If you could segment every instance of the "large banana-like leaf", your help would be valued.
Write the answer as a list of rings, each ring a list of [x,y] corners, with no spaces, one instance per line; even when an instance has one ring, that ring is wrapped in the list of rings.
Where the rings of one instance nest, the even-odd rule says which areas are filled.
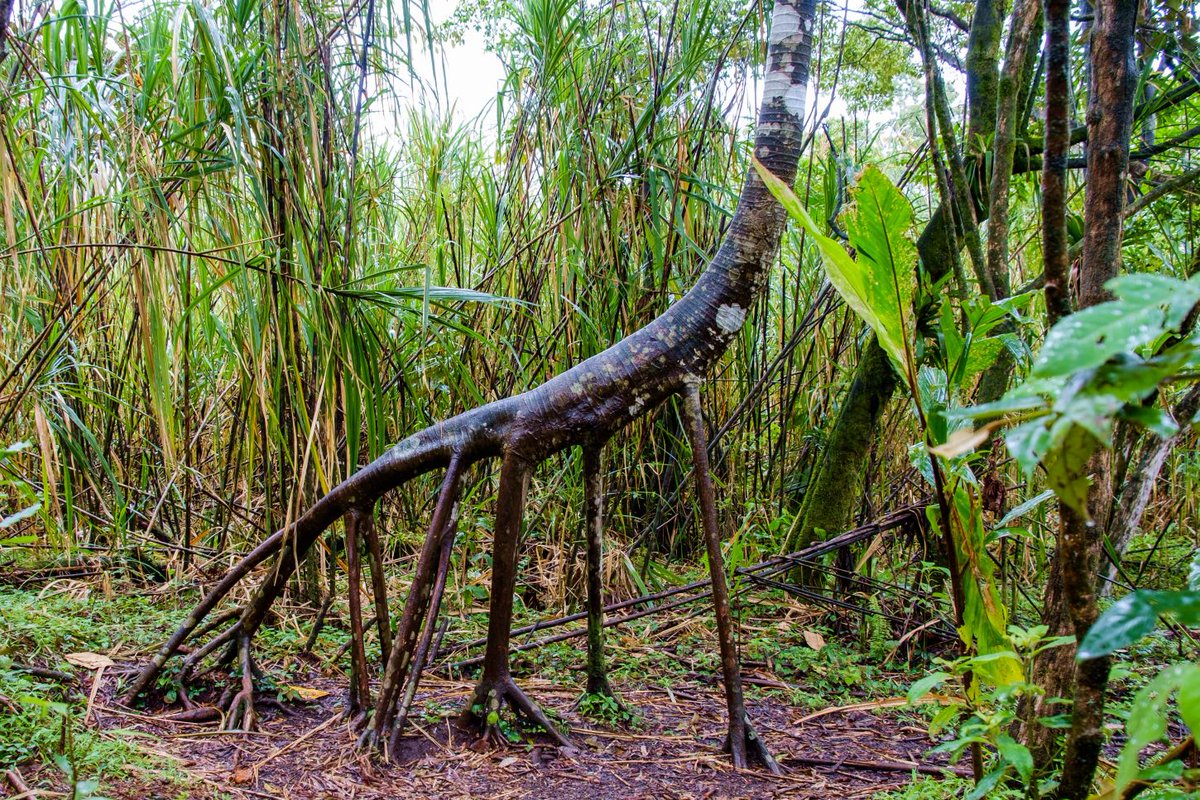
[[[857,254],[857,260],[851,257],[842,244],[820,231],[800,201],[786,184],[755,160],[754,165],[768,188],[817,246],[830,281],[843,299],[873,330],[880,344],[903,375],[915,375],[911,344],[917,253],[910,236],[913,219],[912,205],[885,175],[875,167],[868,167],[859,175],[857,185],[852,191],[853,204],[845,216],[848,237]]]

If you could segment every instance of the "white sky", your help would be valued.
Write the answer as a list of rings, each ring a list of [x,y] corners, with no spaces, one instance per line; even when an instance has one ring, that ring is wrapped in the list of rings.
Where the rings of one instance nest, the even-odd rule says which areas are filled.
[[[478,128],[487,140],[495,129],[495,99],[504,77],[504,70],[499,58],[486,50],[483,35],[468,25],[460,29],[462,40],[460,44],[439,46],[434,57],[437,61],[436,90],[433,82],[435,76],[429,52],[423,49],[413,54],[415,71],[430,92],[397,80],[393,85],[395,93],[369,115],[367,126],[370,135],[378,142],[389,142],[405,127],[397,124],[397,114],[404,115],[408,108],[426,106],[444,112],[452,108],[454,121],[462,125],[478,118]],[[440,26],[451,18],[460,0],[427,0],[432,22]],[[736,113],[743,124],[752,122],[762,86],[760,80]],[[814,112],[824,111],[829,99],[828,94],[814,95],[815,86],[810,86],[807,100],[810,123]],[[945,75],[952,93],[961,95],[962,75],[947,68]],[[895,120],[897,113],[894,109],[865,115],[877,124]],[[835,97],[828,119],[835,119],[850,112],[843,100]],[[852,16],[857,16],[864,0],[844,0]]]
[[[483,35],[467,26],[463,31],[462,44],[439,47],[436,54],[438,90],[435,98],[427,98],[428,102],[437,102],[453,106],[455,119],[460,122],[465,122],[490,109],[504,76],[500,59],[485,49]],[[428,0],[432,21],[436,26],[445,22],[452,16],[459,0]],[[434,75],[428,52],[422,52],[415,60],[414,66],[423,81],[431,85]],[[409,102],[418,99],[410,97]]]

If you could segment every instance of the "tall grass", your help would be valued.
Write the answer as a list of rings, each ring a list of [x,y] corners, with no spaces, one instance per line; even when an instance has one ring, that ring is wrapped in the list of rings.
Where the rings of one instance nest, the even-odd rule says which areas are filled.
[[[39,544],[54,553],[158,547],[176,569],[246,548],[404,434],[468,407],[530,387],[648,322],[685,291],[724,232],[747,161],[748,122],[740,112],[755,105],[764,9],[729,0],[626,3],[531,0],[482,9],[507,73],[494,113],[461,124],[420,88],[410,67],[435,33],[423,4],[362,0],[351,3],[164,0],[127,6],[108,0],[63,0],[46,4],[18,3],[0,97],[0,436],[35,444],[3,466],[40,496]],[[764,300],[704,397],[727,522],[746,557],[782,542],[861,343],[859,327],[824,289],[812,252],[790,235]],[[678,414],[671,406],[633,426],[610,446],[611,579],[618,594],[641,587],[651,556],[691,554],[695,543]],[[912,195],[932,196],[919,126],[850,120],[813,139],[799,191],[822,218],[836,203],[831,176],[837,162],[883,158]],[[529,582],[544,605],[563,605],[578,568],[581,496],[578,458],[567,453],[538,475],[529,522]],[[881,506],[909,497],[906,417],[898,413],[877,450],[881,476],[870,493]],[[383,509],[393,554],[403,554],[419,534],[434,486],[417,482]],[[843,64],[844,24],[841,11],[821,15],[819,86],[836,87]],[[487,534],[486,506],[466,511],[459,573],[466,581]]]
[[[528,388],[646,323],[686,290],[723,233],[746,162],[748,122],[739,112],[753,106],[764,12],[726,1],[600,5],[561,0],[528,0],[492,17],[507,73],[492,131],[416,104],[398,113],[394,135],[372,138],[364,118],[385,113],[429,31],[425,8],[370,2],[350,6],[163,2],[136,7],[68,0],[51,7],[18,8],[16,53],[5,62],[3,201],[6,270],[0,348],[5,358],[1,413],[7,438],[36,441],[30,457],[10,463],[42,495],[43,544],[58,550],[141,547],[161,540],[175,565],[245,548],[403,434],[466,407]],[[748,545],[795,505],[823,423],[845,374],[831,367],[854,343],[856,331],[821,286],[814,261],[790,240],[767,297],[705,398],[731,526],[749,518]],[[632,591],[643,580],[636,552],[689,554],[694,545],[678,417],[671,409],[634,425],[611,449],[612,579]],[[538,478],[540,496],[529,522],[533,582],[550,605],[565,602],[579,528],[579,465],[568,454]],[[403,552],[420,530],[430,486],[391,499],[385,510],[395,552]],[[465,566],[487,532],[483,515],[466,528]],[[806,174],[823,179],[825,164],[818,155]]]

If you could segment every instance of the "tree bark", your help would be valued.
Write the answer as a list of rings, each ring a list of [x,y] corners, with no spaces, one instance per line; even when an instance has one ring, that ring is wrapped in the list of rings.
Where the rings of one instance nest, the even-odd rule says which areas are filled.
[[[967,140],[969,148],[983,148],[985,142],[991,139],[996,127],[998,102],[1001,98],[999,91],[998,56],[1005,12],[1003,0],[979,0],[976,4],[968,35],[967,55],[965,60],[968,115]]]
[[[1091,42],[1092,89],[1088,98],[1088,179],[1084,203],[1084,245],[1078,295],[1078,308],[1087,308],[1112,298],[1106,284],[1119,273],[1134,95],[1137,76],[1134,38],[1138,4],[1129,0],[1101,0],[1096,3]],[[1077,641],[1081,641],[1098,617],[1096,582],[1103,532],[1107,529],[1113,494],[1110,451],[1104,448],[1092,456],[1083,473],[1092,475],[1088,498],[1089,518],[1060,503],[1060,528],[1056,558],[1061,566],[1062,591],[1052,598],[1066,607]],[[1111,660],[1106,657],[1075,662],[1074,686],[1046,685],[1047,694],[1073,697],[1072,717],[1058,797],[1069,800],[1087,797],[1104,739],[1104,704]],[[1047,604],[1047,614],[1054,622],[1062,618],[1062,611]],[[1062,675],[1054,672],[1049,676],[1061,681]]]
[[[882,415],[897,386],[897,377],[887,356],[872,335],[864,348],[851,385],[831,431],[817,468],[805,492],[795,542],[789,542],[785,549],[801,549],[828,535],[840,533],[848,527],[864,488],[870,450]],[[820,574],[803,566],[796,569],[793,581],[809,587],[820,583]]]
[[[1070,0],[1046,0],[1045,8],[1046,28],[1046,126],[1042,179],[1043,201],[1042,231],[1045,280],[1044,288],[1048,321],[1051,325],[1071,313],[1069,285],[1069,240],[1066,222],[1067,200],[1067,155],[1070,144],[1070,79],[1069,22]]]
[[[481,689],[489,721],[494,703],[504,700],[554,731],[543,715],[513,683],[506,667],[516,564],[515,547],[529,471],[546,458],[569,447],[596,445],[661,404],[668,397],[693,387],[716,365],[738,334],[774,263],[787,215],[752,168],[746,174],[738,206],[721,245],[691,290],[654,321],[602,352],[529,391],[476,408],[410,436],[334,488],[288,526],[276,532],[228,572],[190,614],[133,683],[126,696],[130,700],[150,686],[164,665],[195,632],[209,613],[255,568],[274,556],[275,562],[240,615],[238,642],[247,661],[249,643],[297,567],[326,528],[353,508],[361,508],[415,476],[451,465],[452,474],[483,459],[503,457],[498,500],[489,640]],[[777,0],[772,13],[763,93],[753,153],[764,166],[790,185],[794,181],[804,136],[803,126],[816,0]],[[400,681],[392,680],[380,697],[369,733],[372,742],[379,742]],[[393,678],[411,656],[412,635],[396,635],[388,661]],[[250,687],[244,686],[237,699],[247,719],[253,714]],[[420,576],[420,594],[428,591],[428,575]],[[745,721],[731,713],[731,732]],[[440,536],[442,525],[431,525],[429,538]]]
[[[1069,241],[1066,223],[1067,203],[1067,153],[1070,147],[1069,18],[1071,0],[1046,0],[1046,129],[1042,179],[1043,195],[1042,231],[1047,317],[1051,325],[1072,312],[1069,290]],[[1030,698],[1021,710],[1022,739],[1029,748],[1039,769],[1047,770],[1055,759],[1057,750],[1057,730],[1037,723],[1038,718],[1051,716],[1058,710],[1051,705],[1058,696],[1053,689],[1043,695]],[[1061,560],[1056,558],[1049,565],[1043,607],[1043,623],[1047,625],[1051,636],[1071,635],[1072,630],[1062,593]],[[1048,649],[1034,659],[1033,671],[1036,681],[1060,691],[1070,686],[1073,674],[1073,648],[1061,647]]]
[[[9,36],[9,27],[11,15],[15,0],[0,0],[0,63],[2,63],[7,53],[6,47]]]

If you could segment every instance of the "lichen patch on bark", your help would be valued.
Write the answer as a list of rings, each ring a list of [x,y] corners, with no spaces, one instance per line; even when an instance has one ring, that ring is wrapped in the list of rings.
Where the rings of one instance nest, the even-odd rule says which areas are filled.
[[[723,333],[730,334],[736,333],[743,326],[746,316],[746,310],[740,306],[735,304],[723,304],[717,309],[715,320],[718,327]]]

